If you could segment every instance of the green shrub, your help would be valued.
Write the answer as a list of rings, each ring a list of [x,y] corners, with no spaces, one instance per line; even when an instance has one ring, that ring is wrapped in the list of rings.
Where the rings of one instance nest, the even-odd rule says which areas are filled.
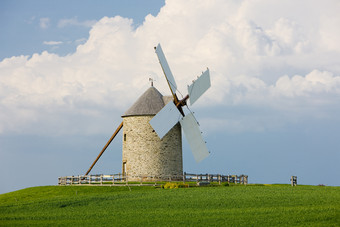
[[[190,186],[188,184],[180,183],[168,182],[161,188],[168,189],[173,189],[182,188],[186,188]]]
[[[225,182],[221,184],[223,185],[221,186],[229,186],[231,185],[227,182]]]

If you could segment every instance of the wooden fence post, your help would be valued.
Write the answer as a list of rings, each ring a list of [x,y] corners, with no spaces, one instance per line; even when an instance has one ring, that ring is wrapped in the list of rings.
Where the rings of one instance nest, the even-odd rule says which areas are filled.
[[[297,176],[291,176],[291,186],[296,186],[297,184]]]

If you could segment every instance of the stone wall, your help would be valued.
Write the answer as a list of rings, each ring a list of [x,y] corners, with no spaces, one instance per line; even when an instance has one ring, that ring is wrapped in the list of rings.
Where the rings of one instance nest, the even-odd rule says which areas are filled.
[[[133,176],[154,176],[161,179],[170,176],[174,177],[183,175],[182,146],[181,128],[179,123],[164,136],[162,140],[160,139],[149,123],[153,116],[128,116],[123,118],[123,153],[122,157],[123,165],[123,173],[125,172],[129,177],[129,181],[133,180]]]

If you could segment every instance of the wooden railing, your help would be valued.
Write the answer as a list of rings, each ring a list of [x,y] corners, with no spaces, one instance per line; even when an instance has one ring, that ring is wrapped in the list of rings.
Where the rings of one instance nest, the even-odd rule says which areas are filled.
[[[245,186],[248,182],[248,176],[246,175],[231,175],[211,174],[194,174],[184,173],[183,178],[183,182],[190,182],[194,181],[198,183],[199,182],[218,182],[220,185],[223,181],[224,182],[239,184],[245,184]]]
[[[238,184],[242,184],[246,185],[248,182],[248,175],[232,175],[210,174],[192,174],[184,172],[184,175],[170,176],[128,176],[120,174],[102,175],[84,175],[72,176],[58,177],[58,185],[106,185],[111,186],[132,185],[157,185],[161,182],[181,182],[186,183],[191,182],[195,182],[199,185],[204,183],[209,184],[213,182],[220,184],[225,182]]]

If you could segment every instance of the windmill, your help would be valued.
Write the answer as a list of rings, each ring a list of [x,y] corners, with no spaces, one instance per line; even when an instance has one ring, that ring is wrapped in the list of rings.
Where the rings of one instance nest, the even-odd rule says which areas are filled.
[[[188,94],[183,99],[179,100],[176,93],[177,87],[175,80],[171,71],[160,44],[154,49],[158,57],[159,61],[173,97],[173,102],[170,102],[149,122],[160,138],[163,138],[171,128],[179,122],[183,130],[192,152],[196,161],[199,162],[206,158],[209,154],[208,150],[202,137],[199,125],[192,113],[185,115],[182,107],[187,106],[188,98],[192,106],[211,85],[210,80],[209,68],[188,87]]]
[[[159,43],[155,50],[171,92],[171,96],[163,96],[151,83],[151,87],[123,114],[123,120],[102,150],[85,175],[89,173],[111,142],[123,127],[123,142],[122,171],[123,175],[129,176],[130,181],[139,176],[156,176],[160,178],[167,176],[172,176],[179,177],[183,174],[182,153],[182,144],[181,127],[183,130],[186,138],[196,161],[199,162],[206,158],[209,154],[208,150],[199,129],[198,123],[192,113],[185,114],[183,107],[187,105],[188,98],[191,105],[196,102],[201,95],[210,87],[209,68],[188,87],[188,94],[183,99],[179,100],[176,93],[177,86],[166,59]]]

